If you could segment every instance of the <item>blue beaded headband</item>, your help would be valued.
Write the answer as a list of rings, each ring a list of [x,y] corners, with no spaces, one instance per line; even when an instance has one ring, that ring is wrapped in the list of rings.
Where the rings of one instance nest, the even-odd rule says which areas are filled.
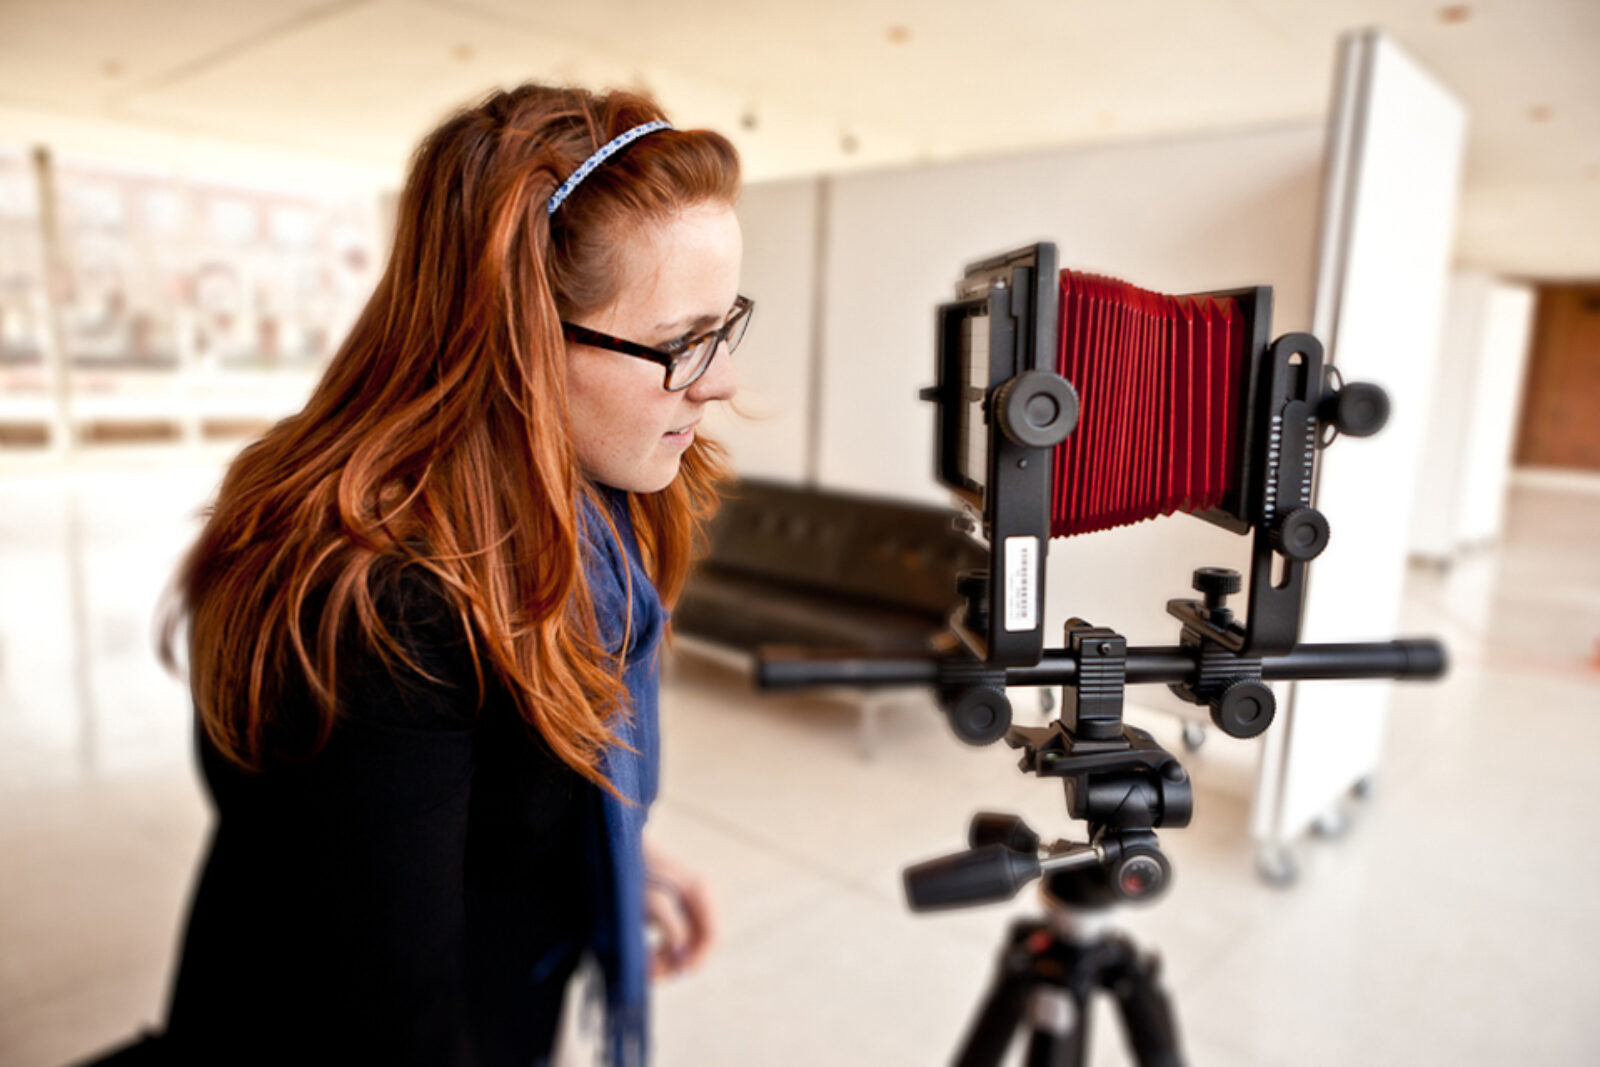
[[[671,129],[671,124],[663,119],[636,126],[605,144],[581,164],[555,192],[549,200],[547,211],[551,216],[562,203],[586,177],[614,154],[641,137],[660,130]]]

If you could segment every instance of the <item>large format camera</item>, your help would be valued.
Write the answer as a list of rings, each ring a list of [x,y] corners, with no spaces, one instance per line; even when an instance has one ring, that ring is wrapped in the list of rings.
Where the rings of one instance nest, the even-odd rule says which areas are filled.
[[[968,849],[906,870],[910,906],[926,910],[1010,899],[1024,883],[1043,878],[1047,919],[1018,923],[1002,951],[1000,973],[957,1060],[965,1065],[997,1064],[1024,1015],[1033,1021],[1029,1063],[1077,1064],[1086,1049],[1086,998],[1096,986],[1115,993],[1140,1064],[1181,1063],[1175,1022],[1150,958],[1119,937],[1083,934],[1073,918],[1120,901],[1153,900],[1172,876],[1154,831],[1188,825],[1193,809],[1192,785],[1182,765],[1145,731],[1123,722],[1123,694],[1128,684],[1164,683],[1183,700],[1207,707],[1214,725],[1235,738],[1257,737],[1275,718],[1274,680],[1441,677],[1445,651],[1434,639],[1302,646],[1299,637],[1307,566],[1330,544],[1330,527],[1313,500],[1317,453],[1338,435],[1367,436],[1383,428],[1389,401],[1376,385],[1341,382],[1314,336],[1294,332],[1271,340],[1272,291],[1267,287],[1173,296],[1057,267],[1055,246],[1043,243],[968,265],[954,300],[938,308],[937,383],[921,395],[936,406],[935,471],[960,504],[964,529],[987,550],[988,566],[962,575],[954,591],[947,645],[920,658],[771,648],[760,656],[758,679],[766,688],[923,683],[933,686],[956,734],[977,745],[1002,739],[1021,752],[1023,772],[1062,780],[1068,814],[1087,825],[1087,841],[1046,843],[1013,815],[982,814],[971,823]],[[1252,538],[1248,574],[1211,566],[1194,572],[1195,598],[1173,598],[1166,607],[1180,627],[1177,645],[1133,648],[1113,629],[1071,617],[1058,647],[1046,647],[1044,618],[1047,541],[1181,512]],[[1043,727],[1013,726],[1008,686],[1062,686],[1060,718]],[[1242,614],[1228,605],[1244,592]]]

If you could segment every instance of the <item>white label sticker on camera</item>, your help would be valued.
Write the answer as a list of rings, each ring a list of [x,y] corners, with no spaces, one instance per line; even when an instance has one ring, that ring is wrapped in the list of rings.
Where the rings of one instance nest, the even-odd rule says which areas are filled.
[[[1036,593],[1038,565],[1039,539],[1031,536],[1006,537],[1004,542],[1005,604],[1005,629],[1009,632],[1032,630],[1038,626]]]

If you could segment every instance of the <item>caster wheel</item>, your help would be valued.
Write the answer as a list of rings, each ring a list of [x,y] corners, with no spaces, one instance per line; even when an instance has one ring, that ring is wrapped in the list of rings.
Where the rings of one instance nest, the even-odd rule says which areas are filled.
[[[1043,718],[1049,719],[1055,710],[1056,702],[1054,691],[1048,688],[1042,688],[1040,692],[1039,701],[1040,713]]]
[[[1375,783],[1372,777],[1364,776],[1356,781],[1350,788],[1350,795],[1355,799],[1364,801],[1371,798],[1375,789]]]
[[[1256,854],[1255,865],[1258,876],[1266,883],[1278,888],[1288,888],[1297,883],[1300,871],[1298,862],[1292,850],[1286,845],[1264,845],[1259,847]]]
[[[1347,811],[1342,806],[1335,806],[1320,814],[1311,824],[1311,830],[1319,839],[1330,840],[1342,837],[1349,828],[1351,820]]]
[[[1182,736],[1182,742],[1185,749],[1190,752],[1198,751],[1204,744],[1208,735],[1204,726],[1198,723],[1188,722],[1183,725]]]

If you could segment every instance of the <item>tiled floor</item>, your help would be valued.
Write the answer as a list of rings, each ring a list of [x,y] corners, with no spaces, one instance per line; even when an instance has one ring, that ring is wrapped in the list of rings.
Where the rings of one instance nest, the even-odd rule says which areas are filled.
[[[1438,633],[1450,642],[1456,668],[1443,685],[1402,688],[1391,717],[1385,768],[1341,838],[1301,844],[1302,878],[1292,890],[1272,889],[1254,877],[1248,829],[1254,750],[1219,736],[1185,760],[1198,785],[1194,825],[1162,835],[1178,879],[1161,903],[1118,918],[1143,945],[1161,950],[1192,1062],[1203,1065],[1600,1063],[1600,850],[1594,796],[1600,752],[1600,497],[1518,490],[1504,547],[1467,558],[1449,573],[1413,573],[1405,631]],[[658,990],[658,1061],[666,1067],[736,1064],[916,1065],[947,1062],[984,987],[1008,916],[1036,911],[1036,899],[933,917],[909,915],[900,896],[903,865],[960,846],[970,812],[985,807],[1019,812],[1050,836],[1068,834],[1058,788],[1018,774],[1009,750],[960,746],[920,695],[884,717],[875,759],[862,760],[850,709],[812,699],[755,695],[740,678],[687,659],[675,664],[664,693],[667,784],[652,825],[656,838],[712,875],[724,906],[724,942],[701,972]],[[175,935],[207,820],[190,765],[183,690],[156,667],[147,649],[150,610],[214,471],[126,472],[59,481],[0,479],[0,1063],[22,1067],[63,1064],[158,1018]],[[1128,1063],[1110,1008],[1097,1006],[1094,1064]],[[1175,720],[1147,712],[1139,720],[1178,752]]]

